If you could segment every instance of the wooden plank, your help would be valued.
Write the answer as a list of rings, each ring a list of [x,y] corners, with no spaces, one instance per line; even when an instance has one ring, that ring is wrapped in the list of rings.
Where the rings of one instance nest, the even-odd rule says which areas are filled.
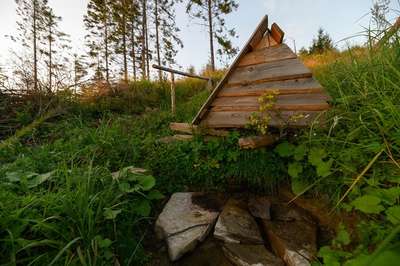
[[[271,93],[275,91],[279,92],[280,95],[293,94],[323,93],[325,91],[320,84],[313,78],[307,78],[305,79],[298,79],[282,81],[267,82],[263,83],[250,84],[246,84],[242,86],[231,86],[228,84],[222,89],[218,95],[219,97],[232,96],[230,97],[249,96],[260,96],[266,93]]]
[[[240,138],[238,142],[241,149],[255,149],[263,147],[270,146],[277,142],[279,140],[279,136],[277,135],[265,135],[263,136],[256,136],[246,137]]]
[[[258,38],[259,32],[262,32],[265,28],[266,24],[268,28],[268,16],[264,16],[263,18],[250,38],[244,47],[234,61],[222,79],[217,86],[212,92],[197,114],[196,115],[192,122],[192,124],[198,124],[202,118],[208,111],[208,107],[219,92],[226,83],[231,75],[233,71],[236,67],[241,58],[252,48],[250,45],[252,41]]]
[[[262,24],[255,33],[253,37],[250,41],[249,44],[251,50],[254,50],[260,41],[263,39],[264,35],[268,30],[268,16],[266,20],[263,24],[262,22]]]
[[[271,35],[279,45],[280,44],[283,42],[284,34],[284,33],[279,26],[275,23],[273,23],[271,27]]]
[[[316,111],[326,110],[330,107],[327,102],[330,98],[325,94],[299,94],[297,95],[280,95],[276,96],[276,101],[273,106],[271,110],[293,110]],[[219,97],[214,100],[212,104],[212,111],[239,111],[243,110],[254,111],[259,111],[259,97],[255,96],[245,96],[243,97]]]
[[[269,81],[277,81],[293,79],[304,78],[309,78],[313,76],[309,69],[304,66],[300,60],[296,58],[297,59],[289,59],[252,66],[244,67],[237,68],[229,79],[228,83],[238,85],[253,83],[261,83]]]
[[[199,128],[198,126],[187,123],[170,123],[170,129],[177,132],[189,134],[198,134],[214,136],[225,137],[229,135],[229,131],[211,129]]]
[[[253,65],[271,62],[287,59],[292,59],[297,58],[296,53],[295,55],[292,51],[286,44],[282,44],[282,45],[271,47],[269,47],[258,50],[253,51],[247,54],[242,58],[238,64],[238,67],[248,66]]]
[[[275,40],[270,34],[266,34],[263,38],[257,45],[254,50],[258,50],[266,48],[271,47],[278,45],[278,44]]]
[[[280,112],[270,112],[271,117],[270,126],[279,128],[288,126],[293,127],[306,127],[310,125],[318,118],[318,121],[322,121],[323,113],[319,112],[311,111],[282,111]],[[209,112],[206,118],[202,120],[201,124],[206,127],[213,128],[243,128],[247,125],[249,121],[249,117],[256,112],[248,112]],[[293,119],[301,115],[303,118]]]

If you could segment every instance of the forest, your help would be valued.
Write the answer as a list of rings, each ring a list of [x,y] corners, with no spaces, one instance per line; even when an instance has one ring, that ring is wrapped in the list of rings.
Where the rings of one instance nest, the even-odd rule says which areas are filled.
[[[308,45],[292,52],[292,42],[276,24],[264,18],[246,45],[237,48],[238,27],[227,22],[228,17],[250,3],[239,0],[88,0],[83,22],[85,29],[84,48],[78,53],[72,49],[71,34],[61,28],[62,17],[57,15],[48,0],[15,0],[17,18],[15,34],[0,37],[16,44],[5,69],[0,68],[0,265],[254,265],[396,266],[400,256],[400,3],[388,0],[372,0],[368,15],[369,23],[359,35],[363,41],[343,48],[321,27]],[[172,80],[169,72],[157,69],[153,65],[182,70],[176,56],[185,46],[177,16],[186,16],[191,23],[201,26],[208,39],[203,48],[208,51],[202,69],[186,66],[187,75],[204,77],[200,79],[178,75]],[[281,61],[259,56],[263,53],[274,57],[278,52],[303,72],[301,76],[267,79],[270,72],[274,74]],[[215,127],[211,115],[238,112],[241,107],[251,112],[244,125],[239,125],[237,115],[233,126],[226,121]],[[188,242],[179,236],[204,227],[206,232]],[[294,92],[294,101],[286,91],[303,85],[305,93]],[[307,111],[297,112],[291,108],[302,99]],[[174,201],[184,205],[189,194],[190,209],[171,207]],[[274,66],[257,71],[256,60]],[[180,231],[182,225],[170,224],[173,219],[191,224]],[[241,85],[239,94],[232,80],[244,78]],[[279,82],[289,83],[293,77],[295,85],[281,88]],[[240,97],[245,100],[219,106]],[[308,78],[320,85],[307,86]],[[254,99],[256,108],[245,105]],[[176,253],[178,243],[185,246]],[[286,123],[277,126],[279,118]],[[291,69],[283,67],[282,74]]]

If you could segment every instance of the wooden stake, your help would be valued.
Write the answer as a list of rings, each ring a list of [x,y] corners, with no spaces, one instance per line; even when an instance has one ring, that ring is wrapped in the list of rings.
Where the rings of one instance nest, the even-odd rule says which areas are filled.
[[[176,102],[175,85],[175,80],[174,73],[171,73],[171,110],[173,115],[177,114],[176,113]]]

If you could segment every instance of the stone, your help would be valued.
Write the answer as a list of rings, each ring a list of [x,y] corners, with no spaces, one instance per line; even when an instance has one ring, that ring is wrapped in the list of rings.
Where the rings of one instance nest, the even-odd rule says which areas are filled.
[[[249,266],[253,265],[260,266],[284,266],[284,262],[269,251],[262,245],[250,245],[240,244],[224,243],[223,250],[225,255],[231,262],[233,264],[237,266]]]
[[[204,226],[198,226],[194,227],[175,235],[173,235],[167,238],[166,241],[168,248],[168,253],[171,261],[175,261],[181,258],[185,254],[195,249],[197,245],[201,242],[207,237],[209,233],[212,228],[209,224]]]
[[[155,232],[158,238],[165,239],[167,244],[170,258],[172,261],[176,261],[186,253],[193,250],[199,242],[203,241],[212,229],[219,214],[219,210],[222,205],[221,201],[212,196],[201,193],[174,193],[171,197],[156,221]]]
[[[270,209],[271,204],[268,198],[264,197],[258,197],[252,196],[249,198],[248,207],[250,212],[254,217],[262,219],[271,220]]]
[[[307,220],[309,218],[301,219],[296,216],[296,220],[285,221],[279,220],[271,220],[273,221],[262,220],[263,225],[271,246],[275,253],[289,266],[307,266],[312,264],[310,262],[315,258],[317,251],[317,225]]]
[[[178,262],[174,263],[174,266],[206,266],[210,265],[227,266],[235,266],[226,257],[218,240],[217,240],[212,237],[209,237],[197,247],[195,251],[188,254],[181,258]]]
[[[232,243],[257,244],[263,244],[263,240],[260,233],[257,223],[254,219],[246,209],[246,204],[238,200],[234,199],[229,199],[219,217],[215,227],[214,234],[216,238],[228,243]]]

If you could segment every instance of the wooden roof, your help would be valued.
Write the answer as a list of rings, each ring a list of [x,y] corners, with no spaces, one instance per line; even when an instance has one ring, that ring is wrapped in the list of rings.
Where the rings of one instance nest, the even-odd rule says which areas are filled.
[[[259,111],[259,105],[258,98],[268,92],[278,92],[274,106],[270,113],[271,118],[270,126],[281,127],[287,125],[297,127],[307,126],[325,110],[329,108],[328,101],[330,97],[313,77],[312,73],[303,64],[287,45],[283,43],[284,33],[275,22],[269,30],[268,26],[268,17],[265,16],[247,43],[228,70],[223,78],[213,91],[192,122],[194,125],[200,124],[209,128],[240,128],[245,127],[251,114]],[[293,117],[302,117],[295,119],[290,119]]]

